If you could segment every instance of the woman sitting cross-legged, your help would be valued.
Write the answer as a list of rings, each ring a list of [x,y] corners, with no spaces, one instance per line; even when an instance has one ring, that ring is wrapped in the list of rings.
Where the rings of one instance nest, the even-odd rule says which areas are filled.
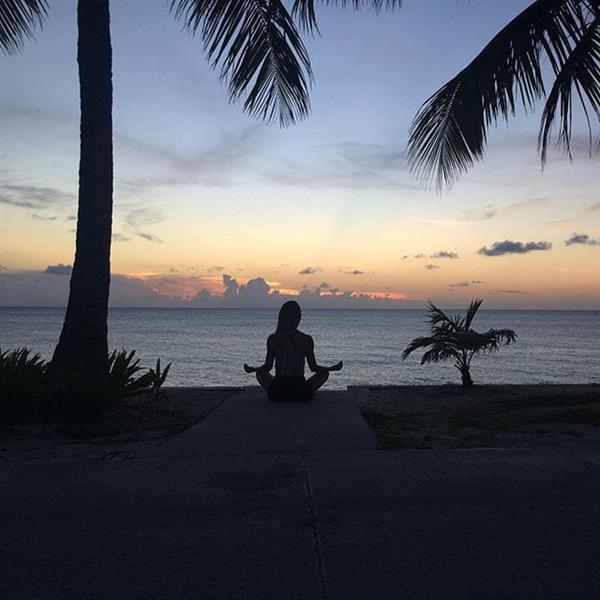
[[[256,377],[259,383],[267,393],[270,400],[274,402],[295,402],[309,400],[313,395],[315,391],[325,384],[329,377],[329,372],[341,370],[343,365],[342,361],[330,367],[321,366],[317,364],[314,352],[314,343],[312,337],[297,330],[301,317],[301,310],[299,304],[293,300],[284,303],[280,309],[276,332],[270,335],[267,341],[267,352],[265,363],[259,367],[254,367],[244,364],[245,373],[256,373]],[[314,375],[307,380],[304,375],[305,360]],[[269,374],[275,362],[275,377]]]

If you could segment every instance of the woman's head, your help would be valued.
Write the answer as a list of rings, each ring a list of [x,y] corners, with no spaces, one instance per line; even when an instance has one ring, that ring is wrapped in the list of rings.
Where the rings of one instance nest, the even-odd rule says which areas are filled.
[[[279,313],[277,327],[277,331],[290,331],[297,328],[301,320],[301,309],[299,305],[296,301],[287,301],[282,306]]]

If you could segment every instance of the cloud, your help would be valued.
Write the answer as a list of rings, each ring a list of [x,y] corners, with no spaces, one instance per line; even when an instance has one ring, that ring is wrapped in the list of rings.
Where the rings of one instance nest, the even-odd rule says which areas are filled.
[[[303,275],[311,275],[316,273],[321,270],[321,269],[317,267],[315,268],[309,266],[298,271],[298,274]]]
[[[122,185],[133,189],[178,185],[203,185],[209,187],[227,187],[235,184],[235,176],[241,172],[244,165],[252,160],[257,151],[257,138],[261,131],[261,126],[252,126],[238,133],[225,135],[215,144],[184,155],[170,148],[138,139],[119,133],[115,135],[115,148],[127,154],[131,165],[139,164],[139,172],[145,174],[120,180]],[[147,169],[148,164],[152,165],[152,170]],[[153,175],[148,175],[149,170]]]
[[[58,217],[54,216],[49,216],[39,215],[34,213],[31,216],[33,220],[46,221],[53,221],[57,220]]]
[[[527,295],[530,293],[529,292],[521,290],[515,289],[499,289],[501,290],[497,290],[490,292],[490,295]]]
[[[134,235],[141,238],[151,242],[163,244],[163,240],[153,234],[152,234],[145,232],[133,232],[133,236]]]
[[[171,307],[260,308],[278,309],[285,300],[298,299],[304,308],[416,308],[422,306],[423,300],[398,293],[362,292],[319,286],[315,288],[304,287],[299,292],[276,289],[264,277],[255,277],[241,283],[226,273],[221,278],[208,276],[182,276],[171,273],[157,274],[140,277],[127,276],[113,273],[111,277],[110,305],[129,307]],[[69,277],[58,277],[54,274],[37,271],[0,272],[0,306],[65,306],[68,299]],[[64,265],[53,265],[57,267],[68,268]]]
[[[318,287],[322,289],[329,289],[330,287],[328,283],[326,282],[321,282]]]
[[[534,251],[547,251],[552,248],[552,244],[546,241],[532,242],[518,242],[507,240],[498,242],[494,242],[490,248],[484,246],[477,251],[477,254],[488,256],[500,256],[508,254],[522,254]]]
[[[454,284],[449,284],[449,288],[453,288],[470,287],[471,283],[467,281],[462,281],[464,282],[452,283]]]
[[[28,271],[13,271],[6,273],[0,273],[0,306],[40,306],[65,307],[67,302],[69,290],[69,277],[58,277],[52,272]],[[116,307],[184,307],[190,305],[178,298],[166,295],[156,291],[142,279],[111,273],[110,305]]]
[[[214,265],[206,269],[211,273],[216,273],[224,271],[225,267],[224,266]]]
[[[426,257],[427,256],[423,253],[418,253],[413,256],[413,258],[417,259],[421,259]]]
[[[289,161],[283,164],[279,162],[277,167],[266,173],[265,177],[274,183],[281,185],[312,189],[321,188],[356,189],[412,190],[419,191],[420,187],[408,172],[406,154],[394,147],[387,147],[383,145],[351,142],[346,142],[325,146],[312,147],[313,162],[308,164]]]
[[[237,296],[239,289],[239,285],[236,279],[232,278],[229,274],[223,274],[223,284],[225,288],[223,295],[226,296]]]
[[[433,264],[428,264],[424,265],[424,267],[425,269],[431,271],[431,270],[435,270],[441,268],[437,265]]]
[[[592,238],[586,234],[582,234],[574,233],[564,242],[566,246],[577,245],[583,245],[600,246],[600,238]]]
[[[4,183],[0,185],[0,204],[9,205],[22,208],[42,210],[47,209],[48,207],[75,201],[75,196],[57,189],[44,187],[16,185],[8,183]]]
[[[479,221],[492,219],[496,215],[496,211],[493,209],[492,205],[488,204],[483,207],[483,209],[474,211],[467,211],[462,214],[459,218],[460,221],[471,222],[475,222]]]
[[[70,265],[64,265],[60,263],[56,265],[48,265],[43,273],[47,273],[50,275],[70,275],[73,271],[73,267]]]
[[[409,258],[409,255],[404,255],[399,259],[401,260],[405,260]]]
[[[354,275],[363,275],[367,273],[363,271],[358,269],[356,269],[352,270],[344,271],[345,274]]]
[[[165,220],[165,216],[161,210],[153,207],[132,209],[125,217],[125,222],[131,230],[131,234],[151,242],[160,243],[164,243],[159,237],[142,229],[148,226],[159,224]]]
[[[125,235],[117,232],[112,234],[112,241],[115,242],[126,242],[131,241],[132,238]]]
[[[436,258],[459,259],[459,255],[455,252],[451,251],[446,251],[442,250],[442,251],[435,252],[434,254],[430,255],[430,258]]]

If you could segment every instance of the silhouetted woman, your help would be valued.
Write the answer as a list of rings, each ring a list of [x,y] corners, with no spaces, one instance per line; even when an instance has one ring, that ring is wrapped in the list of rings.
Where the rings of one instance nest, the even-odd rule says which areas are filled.
[[[244,364],[244,368],[247,373],[256,373],[256,377],[259,383],[266,391],[270,400],[274,402],[291,401],[302,401],[309,400],[318,389],[328,380],[330,371],[340,371],[343,365],[342,361],[330,367],[321,366],[317,364],[314,352],[314,342],[312,337],[301,332],[297,328],[301,320],[301,310],[299,304],[294,301],[288,301],[282,305],[279,314],[276,332],[269,336],[267,342],[267,352],[265,363],[259,367],[254,367]],[[314,375],[307,380],[304,375],[305,359]],[[275,377],[269,374],[275,362]]]

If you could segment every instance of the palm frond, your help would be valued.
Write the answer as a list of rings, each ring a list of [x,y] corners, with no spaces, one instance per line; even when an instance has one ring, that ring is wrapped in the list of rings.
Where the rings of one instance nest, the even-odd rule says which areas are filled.
[[[19,51],[25,39],[33,37],[35,27],[42,25],[43,18],[47,13],[47,0],[0,0],[0,47],[5,54],[11,54]]]
[[[490,330],[496,338],[498,346],[503,345],[509,345],[516,342],[517,335],[514,330],[508,329],[494,329]]]
[[[400,8],[403,0],[294,0],[292,10],[292,14],[296,19],[301,27],[306,31],[313,33],[319,33],[316,16],[315,5],[317,2],[324,5],[333,5],[345,8],[349,6],[355,9],[369,8],[377,12],[384,10],[391,9]]]
[[[404,360],[413,352],[418,349],[427,347],[433,343],[433,337],[418,337],[413,339],[410,343],[405,349],[402,354],[402,360]]]
[[[450,358],[458,358],[459,354],[456,349],[450,342],[436,342],[429,350],[424,353],[421,359],[421,364],[434,363],[442,362]]]
[[[269,121],[278,119],[281,126],[287,126],[307,116],[310,109],[309,96],[309,84],[312,74],[308,53],[293,20],[280,0],[171,0],[171,10],[192,34],[199,32],[203,40],[205,50],[212,68],[220,67],[220,77],[227,82],[230,101],[236,101],[243,97],[243,108],[248,114]]]
[[[410,168],[426,182],[435,179],[437,188],[451,187],[458,177],[483,157],[489,127],[502,117],[506,119],[514,114],[518,99],[526,109],[531,108],[535,101],[545,95],[541,66],[542,50],[554,65],[563,62],[570,52],[572,39],[576,39],[581,30],[581,3],[588,0],[536,0],[500,31],[470,64],[429,98],[421,108],[410,129],[408,151]]]
[[[546,163],[549,139],[558,109],[560,122],[558,141],[571,158],[570,145],[572,126],[572,95],[574,88],[577,93],[586,116],[590,135],[590,148],[592,135],[590,120],[586,104],[590,106],[596,116],[600,121],[600,15],[585,28],[585,32],[558,72],[545,104],[538,137],[538,148],[541,153],[542,165]]]
[[[447,327],[451,329],[456,329],[457,324],[453,318],[447,315],[443,310],[438,307],[432,302],[428,301],[427,307],[429,312],[429,319],[432,329],[436,326]]]
[[[471,326],[473,320],[482,303],[483,303],[483,299],[474,298],[471,301],[467,311],[464,323],[464,329],[469,330]]]

